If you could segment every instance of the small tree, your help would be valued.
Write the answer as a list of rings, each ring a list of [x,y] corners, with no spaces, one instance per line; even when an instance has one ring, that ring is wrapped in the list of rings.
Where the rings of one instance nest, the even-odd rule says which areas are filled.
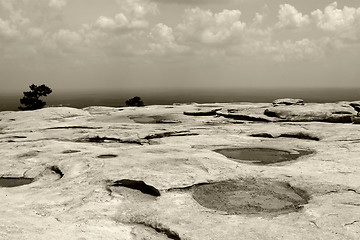
[[[45,96],[49,95],[52,91],[52,89],[45,85],[44,84],[39,86],[33,84],[28,87],[32,90],[24,92],[24,97],[20,99],[20,103],[24,105],[25,105],[25,107],[21,106],[18,108],[21,110],[34,110],[43,108],[46,104],[47,103],[39,99],[41,96]]]
[[[139,107],[144,106],[144,103],[140,97],[136,96],[135,97],[130,99],[125,102],[127,106],[132,106]]]

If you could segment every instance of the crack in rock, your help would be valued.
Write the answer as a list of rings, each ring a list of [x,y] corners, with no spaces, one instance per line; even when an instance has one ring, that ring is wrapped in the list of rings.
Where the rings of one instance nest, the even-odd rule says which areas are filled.
[[[292,133],[285,133],[281,134],[278,136],[273,136],[272,134],[268,133],[259,133],[251,134],[248,136],[254,137],[271,138],[294,138],[298,139],[309,140],[320,141],[320,138],[311,134],[306,133],[302,132],[296,132]]]
[[[96,127],[80,126],[64,126],[60,127],[56,127],[46,128],[46,130],[50,130],[63,129],[101,129],[101,127]]]
[[[358,223],[360,223],[360,220],[357,220],[353,221],[349,223],[344,224],[344,226],[347,226],[352,225]]]
[[[330,190],[324,193],[323,195],[332,194],[344,193],[348,192],[352,192],[356,194],[360,194],[360,191],[356,189],[348,188],[342,188],[338,189]]]
[[[268,133],[258,133],[254,134],[251,134],[248,136],[255,137],[270,138],[275,138],[272,134]]]
[[[360,194],[360,192],[356,189],[355,189],[350,188],[346,189],[346,191],[353,192],[357,194]]]
[[[310,223],[312,223],[316,228],[320,229],[320,228],[316,222],[317,221],[311,220]]]
[[[118,138],[108,137],[104,137],[97,136],[93,137],[83,138],[77,140],[77,142],[83,142],[100,143],[115,142],[120,143],[135,144],[139,145],[143,145],[144,144],[140,141],[142,140],[125,140]]]
[[[96,157],[99,158],[114,158],[118,156],[119,155],[113,154],[103,154]]]
[[[191,111],[187,111],[183,112],[184,115],[195,116],[213,116],[217,114],[217,111],[219,111],[223,108],[215,108],[217,109],[205,110]]]
[[[346,202],[344,203],[340,203],[342,204],[352,206],[360,207],[360,203],[356,203]]]
[[[159,190],[152,186],[146,184],[145,182],[141,181],[126,179],[121,179],[123,180],[118,180],[114,182],[109,186],[113,186],[115,187],[119,186],[122,187],[126,187],[132,189],[138,190],[145,194],[147,194],[158,197],[159,196],[161,195]]]
[[[17,136],[11,136],[12,138],[23,139],[28,137],[25,136],[21,136],[15,135]]]
[[[201,182],[199,183],[198,183],[186,186],[180,187],[175,187],[167,189],[165,190],[169,192],[176,191],[185,191],[190,190],[195,187],[199,186],[204,185],[215,183],[216,182]]]
[[[178,233],[165,226],[160,223],[150,223],[143,221],[137,221],[133,223],[135,223],[147,227],[154,229],[156,232],[161,233],[165,235],[170,239],[177,240],[181,240],[181,239]]]
[[[79,150],[65,150],[61,153],[66,154],[78,153],[82,151]]]
[[[143,138],[147,140],[148,140],[152,139],[168,137],[181,136],[196,136],[200,134],[196,133],[192,133],[188,131],[170,131],[172,132],[167,132],[152,134],[145,137]]]
[[[270,120],[265,118],[253,116],[251,116],[243,114],[235,113],[237,114],[231,113],[229,114],[218,111],[217,114],[220,116],[227,118],[238,120],[252,121],[257,122],[270,122]]]
[[[279,138],[281,137],[290,138],[295,138],[299,139],[310,140],[319,141],[320,139],[320,138],[306,133],[300,132],[296,133],[287,133],[281,134],[280,133]]]

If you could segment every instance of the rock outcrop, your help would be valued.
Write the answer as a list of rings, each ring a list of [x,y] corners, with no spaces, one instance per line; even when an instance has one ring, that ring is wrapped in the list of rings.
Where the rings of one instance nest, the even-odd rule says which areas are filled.
[[[273,106],[279,106],[286,105],[284,106],[293,105],[304,105],[304,101],[301,99],[285,98],[281,99],[278,99],[273,101]]]
[[[353,116],[352,119],[351,119],[354,124],[360,124],[360,116]]]
[[[273,120],[272,118],[267,116],[262,113],[264,113],[264,109],[255,107],[243,107],[239,108],[235,108],[225,109],[218,111],[217,112],[218,115],[227,118],[237,120],[251,121],[258,122],[269,122]]]
[[[127,108],[91,107],[80,109],[58,107],[24,112],[0,112],[0,239],[75,239],[107,239],[138,240],[143,239],[232,240],[285,239],[302,240],[306,239],[357,240],[360,235],[360,129],[358,125],[340,123],[349,117],[356,121],[355,112],[348,102],[343,103],[294,105],[273,107],[271,103],[250,103],[201,105],[197,104],[165,106],[147,106],[140,108]],[[244,159],[236,151],[229,158],[215,150],[240,148],[252,151],[263,150],[261,159]],[[196,109],[200,112],[221,108],[215,115],[205,116],[183,115]],[[154,118],[160,118],[177,122],[168,125]],[[289,161],[268,161],[280,157],[289,157]],[[263,115],[266,108],[272,116]],[[262,159],[267,164],[257,164]]]
[[[323,122],[346,123],[351,123],[352,121],[351,119],[354,113],[353,109],[347,105],[337,104],[317,104],[312,104],[301,105],[285,106],[279,106],[267,108],[264,112],[265,115],[269,117],[274,117],[281,121],[303,122],[318,121]]]
[[[355,101],[357,102],[351,102],[349,105],[354,108],[354,109],[357,113],[357,116],[360,116],[360,101]]]

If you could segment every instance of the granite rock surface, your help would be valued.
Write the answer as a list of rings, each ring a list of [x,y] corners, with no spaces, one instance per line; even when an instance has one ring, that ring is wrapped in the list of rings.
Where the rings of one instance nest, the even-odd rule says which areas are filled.
[[[318,121],[336,115],[346,115],[353,119],[356,112],[345,102],[329,104],[311,104],[273,107],[271,103],[226,103],[116,108],[106,107],[90,107],[82,109],[55,107],[23,112],[0,112],[0,176],[3,182],[13,178],[34,180],[30,183],[14,187],[0,187],[0,239],[119,239],[123,240],[160,239],[202,240],[275,239],[350,239],[360,239],[360,125],[349,122]],[[226,148],[241,149],[272,149],[268,158],[277,157],[275,149],[291,155],[305,151],[309,153],[298,158],[265,165],[254,164],[243,155],[239,155],[239,159],[228,158],[214,150]],[[276,116],[264,116],[265,109],[271,110]]]

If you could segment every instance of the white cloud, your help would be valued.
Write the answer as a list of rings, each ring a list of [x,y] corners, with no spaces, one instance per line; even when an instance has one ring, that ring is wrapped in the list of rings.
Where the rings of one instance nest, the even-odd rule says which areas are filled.
[[[324,11],[319,10],[319,9],[311,13],[316,23],[317,27],[325,31],[330,32],[337,34],[337,37],[356,41],[360,40],[360,8],[346,7],[346,6],[342,9],[337,9],[337,1],[324,8]]]
[[[20,34],[16,28],[8,21],[2,20],[0,17],[0,40],[2,39],[6,40],[10,40],[15,38],[16,37]]]
[[[277,27],[284,28],[299,28],[307,25],[311,22],[308,15],[304,15],[301,13],[294,7],[288,4],[282,4],[278,13],[279,22],[277,23]]]
[[[2,8],[8,11],[13,11],[14,7],[13,6],[13,2],[15,1],[11,0],[0,0],[0,5],[1,3]]]
[[[138,19],[143,18],[148,14],[150,13],[154,13],[158,11],[157,6],[156,4],[148,0],[117,0],[117,1],[119,5],[125,13]]]
[[[263,21],[265,16],[263,14],[257,13],[256,13],[254,18],[253,21],[254,24],[261,24]]]
[[[341,9],[337,9],[337,2],[335,2],[325,8],[324,12],[318,9],[312,13],[313,17],[315,18],[317,22],[317,26],[323,30],[334,31],[341,29],[348,29],[348,28],[353,26],[355,22],[359,20],[360,16],[360,8],[356,9],[357,8],[350,8],[345,6],[341,11]]]
[[[35,38],[40,38],[44,36],[44,30],[40,28],[38,28],[34,27],[36,28],[31,28],[27,31],[30,37]]]
[[[239,1],[239,0],[153,0],[151,1],[168,4],[188,5],[199,5],[208,4],[221,5],[229,3],[235,3]],[[245,0],[240,0],[242,1],[244,1]]]
[[[178,29],[180,33],[182,41],[191,41],[206,44],[221,44],[231,40],[239,41],[241,37],[242,30],[245,28],[246,24],[240,21],[240,17],[241,13],[239,10],[226,10],[226,9],[221,12],[215,14],[209,10],[203,10],[199,8],[194,8],[192,9],[187,9],[185,12],[184,18],[182,23],[178,25]]]
[[[100,16],[97,20],[95,24],[95,26],[105,30],[113,30],[132,29],[140,29],[148,27],[149,23],[144,19],[138,19],[136,18],[130,19],[125,15],[122,13],[117,13],[113,18],[104,16]]]
[[[144,0],[118,0],[119,8],[120,6],[121,11],[113,17],[101,16],[96,20],[95,26],[101,29],[105,30],[140,29],[149,27],[149,23],[145,17],[149,14],[157,12],[157,5],[151,2]]]
[[[64,45],[71,46],[81,43],[82,39],[81,35],[77,32],[66,29],[61,29],[53,35],[54,40],[55,40],[59,43]]]
[[[99,28],[109,29],[107,28],[111,29],[116,28],[117,23],[116,22],[114,19],[108,17],[102,16],[100,16],[97,20],[95,24],[95,25],[101,27]],[[120,23],[120,28],[123,24]]]
[[[313,40],[306,38],[300,40],[294,41],[290,40],[282,41],[284,42],[277,41],[272,44],[265,47],[264,50],[265,52],[274,56],[274,59],[278,61],[302,60],[317,60],[324,57],[328,48],[329,48],[330,40],[329,38],[324,38],[317,40]]]
[[[360,9],[346,7],[337,10],[336,2],[328,6],[322,11],[318,10],[311,13],[311,17],[298,11],[295,7],[288,4],[280,5],[277,23],[270,25],[263,19],[271,13],[255,13],[254,18],[247,24],[241,20],[241,11],[237,9],[231,10],[224,9],[218,12],[202,9],[198,7],[185,10],[183,17],[174,27],[165,23],[151,23],[149,19],[150,15],[156,14],[158,9],[155,3],[148,0],[117,0],[118,6],[117,14],[105,16],[94,17],[92,23],[87,23],[77,29],[68,27],[64,22],[46,22],[46,18],[36,18],[37,14],[30,14],[25,11],[27,4],[33,4],[31,0],[23,0],[18,2],[6,0],[0,0],[0,3],[6,14],[0,18],[0,41],[5,43],[1,48],[6,50],[8,55],[20,53],[19,49],[34,49],[33,53],[42,54],[49,52],[55,57],[69,53],[85,59],[89,56],[100,56],[104,58],[135,57],[144,55],[176,58],[180,56],[193,56],[205,58],[212,55],[216,59],[229,57],[240,58],[244,56],[261,56],[265,55],[280,61],[308,59],[318,59],[327,55],[330,40],[336,43],[335,50],[349,46],[347,42],[338,39],[360,40]],[[61,8],[72,1],[58,0],[56,1],[41,1],[42,6],[49,10],[50,3]],[[310,31],[287,31],[288,35],[277,36],[280,28],[304,28]],[[55,9],[57,16],[63,17],[62,12]],[[15,45],[21,46],[15,50]]]
[[[188,47],[181,45],[179,45],[176,41],[172,28],[162,23],[159,23],[152,29],[148,37],[151,42],[149,43],[150,50],[146,51],[148,53],[153,53],[164,54],[168,52],[175,52],[179,53],[184,52],[188,50]]]
[[[3,21],[6,21],[12,25],[15,28],[26,25],[26,24],[30,23],[30,20],[28,18],[24,17],[24,14],[22,10],[21,9],[17,9],[14,7],[14,3],[15,1],[4,0],[0,0],[0,5],[5,11],[3,16],[0,16],[4,19],[5,18],[7,19]]]
[[[66,0],[50,0],[49,5],[51,7],[56,8],[60,8],[64,7],[67,3]]]

